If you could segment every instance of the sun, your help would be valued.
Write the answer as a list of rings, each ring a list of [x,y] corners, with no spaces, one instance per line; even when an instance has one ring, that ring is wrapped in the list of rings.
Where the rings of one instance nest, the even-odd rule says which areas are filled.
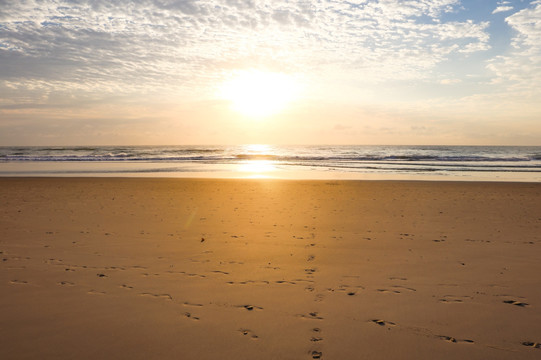
[[[221,89],[221,96],[231,103],[231,108],[243,115],[255,118],[264,118],[275,114],[281,111],[291,102],[295,99],[298,89],[298,85],[293,77],[283,73],[279,73],[254,70],[246,70],[233,73],[230,77],[223,85]]]

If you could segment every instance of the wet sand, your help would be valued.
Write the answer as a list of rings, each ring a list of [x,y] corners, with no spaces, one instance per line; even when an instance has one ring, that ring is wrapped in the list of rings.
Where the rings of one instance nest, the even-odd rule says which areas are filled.
[[[541,184],[519,183],[368,181],[331,181],[62,178],[0,178],[0,345],[3,359],[452,359],[539,359],[541,350]]]

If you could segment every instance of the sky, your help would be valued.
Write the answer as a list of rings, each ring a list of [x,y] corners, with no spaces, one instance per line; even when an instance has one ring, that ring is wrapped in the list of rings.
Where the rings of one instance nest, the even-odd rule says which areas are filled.
[[[27,145],[86,145],[299,144],[517,145],[541,145],[541,0],[400,0],[301,1],[289,0],[145,0],[123,1],[85,0],[0,0],[0,146]]]

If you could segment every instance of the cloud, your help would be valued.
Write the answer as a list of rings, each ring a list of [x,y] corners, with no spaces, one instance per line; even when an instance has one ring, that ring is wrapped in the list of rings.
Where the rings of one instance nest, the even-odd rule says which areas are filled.
[[[514,7],[512,6],[499,6],[491,13],[494,14],[502,12],[506,12],[514,9]]]
[[[425,78],[432,68],[453,54],[467,54],[488,49],[488,23],[469,21],[442,22],[441,16],[458,8],[458,0],[413,0],[403,1],[381,0],[360,0],[347,2],[328,0],[318,2],[275,0],[142,0],[121,4],[102,0],[54,1],[25,0],[3,3],[0,18],[0,60],[4,69],[0,79],[20,88],[29,87],[38,82],[42,88],[61,89],[73,93],[94,91],[99,94],[148,94],[164,92],[185,97],[207,96],[215,83],[229,70],[241,67],[263,67],[287,72],[344,73],[368,81]]]
[[[447,85],[457,84],[462,82],[462,80],[460,79],[442,79],[441,81],[440,79],[440,84]]]
[[[521,97],[533,98],[541,96],[541,90],[538,85],[541,81],[541,3],[534,3],[533,7],[526,8],[506,18],[506,22],[515,30],[516,34],[511,41],[511,50],[506,54],[498,56],[489,62],[488,67],[494,74],[493,83],[502,87],[504,91],[515,95],[520,94]]]

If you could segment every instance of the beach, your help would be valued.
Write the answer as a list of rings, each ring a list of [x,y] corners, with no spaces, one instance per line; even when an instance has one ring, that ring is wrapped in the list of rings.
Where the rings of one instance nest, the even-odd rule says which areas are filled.
[[[0,178],[0,344],[3,359],[495,359],[538,359],[541,355],[541,183],[414,181],[364,181],[241,179],[70,178],[11,178]]]

